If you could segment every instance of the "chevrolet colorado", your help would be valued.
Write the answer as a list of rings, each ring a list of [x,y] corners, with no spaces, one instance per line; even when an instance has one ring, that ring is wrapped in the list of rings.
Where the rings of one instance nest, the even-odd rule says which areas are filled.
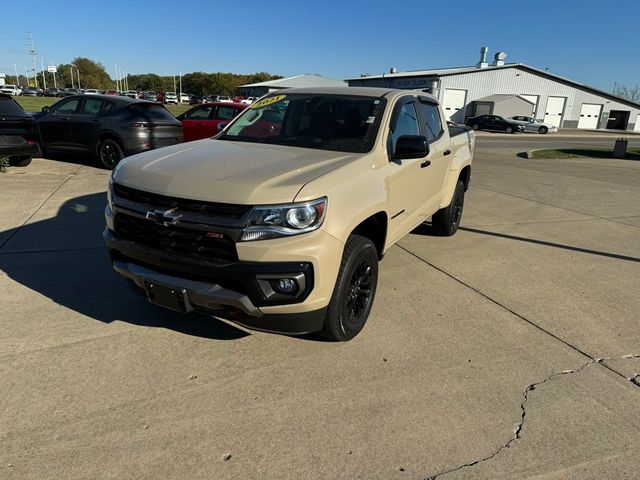
[[[360,333],[370,313],[376,292],[379,261],[390,246],[431,216],[434,233],[453,236],[460,222],[474,149],[474,134],[466,127],[448,127],[437,100],[424,92],[375,88],[336,87],[328,88],[291,89],[262,98],[236,117],[215,137],[138,154],[119,162],[110,179],[104,234],[114,270],[153,303],[182,312],[200,311],[257,330],[297,334],[319,331],[332,340],[346,341]]]

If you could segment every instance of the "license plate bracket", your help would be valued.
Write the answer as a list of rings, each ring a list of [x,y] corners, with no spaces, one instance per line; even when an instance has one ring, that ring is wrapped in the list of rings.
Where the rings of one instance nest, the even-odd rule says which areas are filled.
[[[176,311],[183,313],[188,313],[194,310],[189,301],[186,289],[179,287],[163,284],[146,278],[145,283],[145,288],[149,302]]]

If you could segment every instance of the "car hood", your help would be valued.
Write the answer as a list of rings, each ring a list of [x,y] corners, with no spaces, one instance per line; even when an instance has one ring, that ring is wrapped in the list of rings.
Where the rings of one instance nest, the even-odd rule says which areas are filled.
[[[209,139],[205,139],[150,151],[124,159],[114,171],[114,181],[119,184],[149,192],[168,196],[214,202],[244,204],[273,204],[291,202],[306,183],[339,167],[361,156],[357,154],[283,146]]]

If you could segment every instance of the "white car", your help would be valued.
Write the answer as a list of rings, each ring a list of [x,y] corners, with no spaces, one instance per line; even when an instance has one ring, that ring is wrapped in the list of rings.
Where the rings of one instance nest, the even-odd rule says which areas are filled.
[[[218,96],[216,100],[217,102],[228,103],[233,103],[233,100],[228,96]]]
[[[241,99],[241,103],[249,105],[256,101],[257,99],[257,97],[249,97],[242,100]]]
[[[174,92],[166,92],[165,94],[164,103],[166,104],[170,104],[170,103],[178,105],[177,104],[179,103],[177,94]]]
[[[180,102],[183,103],[189,103],[190,99],[190,96],[186,94],[182,93],[181,95],[180,93]]]
[[[0,88],[0,93],[9,94],[9,95],[18,96],[22,95],[22,91],[18,86],[14,85],[5,85]]]
[[[515,116],[510,118],[516,122],[523,125],[525,132],[530,132],[544,134],[557,132],[557,127],[553,125],[544,123],[532,117],[522,116]]]
[[[86,89],[85,91],[84,89],[84,94],[87,95],[93,95],[102,93],[99,90],[95,89]]]

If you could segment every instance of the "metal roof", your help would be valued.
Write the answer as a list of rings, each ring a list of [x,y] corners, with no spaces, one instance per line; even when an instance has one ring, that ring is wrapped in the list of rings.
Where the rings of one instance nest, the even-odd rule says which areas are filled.
[[[626,104],[636,108],[640,108],[640,104],[627,99],[595,88],[555,74],[521,63],[510,63],[502,65],[492,65],[482,68],[474,66],[432,69],[392,73],[380,75],[364,76],[346,79],[345,81],[353,81],[375,79],[399,78],[428,76],[439,77],[451,75],[489,72],[497,69],[516,68],[556,81],[585,90],[589,91],[600,96],[611,99],[620,103]]]
[[[346,82],[339,80],[335,80],[323,77],[319,75],[311,74],[304,74],[285,78],[250,84],[242,85],[238,88],[262,87],[281,88],[312,87],[335,86],[344,86]]]
[[[491,102],[495,103],[516,97],[524,101],[535,105],[534,103],[523,97],[519,95],[515,94],[495,94],[484,97],[473,100],[475,102]]]
[[[403,94],[407,94],[409,90],[402,90],[386,88],[368,87],[349,87],[344,85],[337,87],[333,86],[325,87],[314,87],[298,88],[287,90],[286,94],[307,94],[330,95],[360,96],[373,97],[382,97],[392,92],[399,92]],[[416,92],[422,95],[425,95],[421,92]]]

